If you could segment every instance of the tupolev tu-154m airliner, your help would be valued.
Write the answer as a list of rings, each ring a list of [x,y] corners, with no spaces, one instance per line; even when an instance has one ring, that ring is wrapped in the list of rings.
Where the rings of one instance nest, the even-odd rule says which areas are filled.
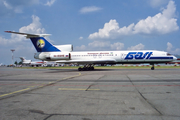
[[[78,69],[79,71],[90,70],[94,70],[94,65],[97,64],[133,64],[148,63],[152,65],[151,70],[154,70],[154,64],[171,62],[178,59],[176,57],[168,53],[163,51],[149,50],[143,50],[123,51],[91,51],[77,52],[73,52],[73,47],[71,44],[65,45],[53,45],[43,37],[49,36],[51,34],[32,34],[16,32],[9,31],[5,31],[5,32],[17,34],[25,35],[26,38],[30,38],[33,44],[37,51],[37,53],[35,53],[34,58],[41,60],[50,61],[56,61],[56,63],[75,63],[80,64],[85,66],[83,68],[79,67]]]

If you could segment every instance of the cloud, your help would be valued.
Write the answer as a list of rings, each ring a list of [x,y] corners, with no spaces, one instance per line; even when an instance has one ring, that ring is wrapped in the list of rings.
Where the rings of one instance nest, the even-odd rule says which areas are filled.
[[[167,44],[167,51],[172,51],[170,50],[174,47],[173,46],[169,41]]]
[[[45,4],[40,2],[40,0],[0,0],[0,16],[10,16],[17,13],[23,13],[25,8],[35,5],[42,5],[42,4],[46,6],[52,6],[56,0],[48,0]]]
[[[124,48],[124,44],[119,42],[115,43],[110,45],[111,49],[118,50],[122,50]]]
[[[86,50],[87,50],[87,47],[84,45],[79,46],[81,47],[77,46],[76,45],[75,50],[81,50],[79,51]]]
[[[41,25],[40,18],[38,16],[32,15],[32,23],[27,26],[21,27],[19,30],[19,32],[32,33],[37,34],[41,34],[45,33],[45,29],[43,28],[42,27],[42,23]]]
[[[144,50],[144,46],[145,47],[142,43],[139,44],[134,46],[128,47],[128,50]]]
[[[22,0],[17,0],[19,1],[15,0],[0,0],[0,16],[13,15],[11,14],[18,13],[23,13],[23,8],[25,8],[29,6],[36,5],[34,4],[39,4],[39,0],[26,0],[28,1]]]
[[[167,9],[165,9],[161,12],[163,13],[159,13],[152,17],[148,17],[144,20],[140,20],[134,27],[134,33],[136,34],[140,33],[145,34],[166,34],[171,32],[176,31],[180,28],[179,27],[176,22],[178,20],[172,17],[175,17],[175,14],[176,8],[173,1],[170,1],[168,5],[167,4]]]
[[[164,10],[162,12],[157,14],[154,16],[153,17],[149,16],[145,19],[140,20],[137,24],[135,24],[133,23],[126,27],[126,26],[120,28],[118,22],[114,19],[113,21],[112,19],[107,23],[104,24],[104,27],[97,32],[90,34],[88,38],[96,40],[97,39],[114,39],[123,36],[133,35],[137,34],[152,35],[158,35],[170,33],[175,31],[179,30],[179,26],[177,24],[177,19],[173,18],[175,17],[176,7],[173,1],[169,1],[169,2],[166,9],[162,9]]]
[[[180,49],[179,48],[176,48],[175,50],[173,46],[170,42],[167,43],[167,52],[171,53],[171,54],[179,54],[180,53]],[[173,50],[174,49],[174,50]]]
[[[151,6],[154,7],[158,7],[162,5],[167,4],[169,0],[151,0],[149,1]]]
[[[105,23],[104,27],[103,29],[99,29],[99,32],[96,32],[92,34],[90,34],[88,38],[91,39],[99,39],[97,38],[104,39],[109,39],[109,38],[113,39],[117,37],[118,36],[124,35],[128,35],[132,34],[132,29],[134,25],[135,24],[132,24],[127,27],[125,27],[119,28],[119,25],[116,20],[110,20],[109,23]]]
[[[75,50],[100,50],[104,49],[105,50],[109,49],[114,50],[122,50],[124,48],[124,44],[119,42],[111,44],[109,41],[104,41],[106,42],[100,41],[94,41],[90,43],[86,46],[85,45],[77,46],[76,45]]]
[[[97,48],[102,47],[100,48],[105,47],[109,47],[110,42],[106,41],[108,42],[95,41],[93,42],[88,44],[88,46],[93,48]]]
[[[9,41],[9,40],[0,36],[0,45],[4,45],[8,43]]]
[[[80,13],[83,14],[89,13],[92,12],[96,12],[102,10],[102,8],[94,6],[89,6],[81,8]]]
[[[11,5],[10,5],[5,1],[3,1],[4,6],[8,9],[12,9]]]
[[[80,38],[79,36],[79,40],[82,40],[83,39],[82,35]]]
[[[32,15],[32,23],[26,26],[24,26],[19,29],[19,32],[28,33],[42,34],[45,33],[45,29],[43,28],[42,27],[40,20],[38,16]],[[22,41],[25,40],[25,37],[21,35],[13,34],[11,34],[11,38],[10,39],[6,39],[0,36],[0,41],[1,45],[6,45],[17,43]]]
[[[47,6],[52,6],[56,0],[49,0],[51,1],[46,1],[48,2],[44,5]]]

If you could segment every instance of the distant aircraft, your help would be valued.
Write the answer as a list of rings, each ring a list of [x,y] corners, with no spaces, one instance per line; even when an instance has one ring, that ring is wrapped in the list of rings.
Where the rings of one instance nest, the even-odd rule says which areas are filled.
[[[33,67],[34,66],[36,66],[37,67],[42,65],[43,64],[45,63],[42,61],[37,61],[27,60],[23,57],[20,57],[20,59],[21,59],[23,64],[25,65],[29,65]]]
[[[30,64],[32,60],[27,60],[23,57],[19,57],[21,60],[23,64],[28,65]]]
[[[38,67],[41,66],[54,65],[57,63],[53,61],[54,62],[50,61],[52,62],[48,61],[37,61],[27,60],[23,57],[18,57],[23,61],[21,62],[25,65],[29,65],[33,67],[34,66]]]
[[[58,63],[75,63],[84,65],[84,67],[83,68],[79,67],[78,69],[79,71],[84,70],[94,70],[94,65],[97,64],[133,64],[148,63],[152,65],[151,70],[154,70],[154,64],[161,63],[165,63],[173,61],[177,59],[176,57],[168,53],[163,51],[149,50],[142,50],[122,51],[91,51],[77,52],[73,52],[73,46],[71,45],[54,45],[49,42],[43,37],[51,35],[49,34],[32,34],[16,32],[9,31],[5,31],[5,32],[24,35],[27,37],[25,38],[30,38],[33,44],[37,51],[37,52],[34,56],[34,58],[42,60],[51,61],[55,61]]]

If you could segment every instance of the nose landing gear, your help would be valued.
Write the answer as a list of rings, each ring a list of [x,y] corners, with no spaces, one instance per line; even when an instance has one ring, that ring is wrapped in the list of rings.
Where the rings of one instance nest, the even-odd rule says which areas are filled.
[[[152,70],[156,69],[155,68],[153,63],[151,69]]]

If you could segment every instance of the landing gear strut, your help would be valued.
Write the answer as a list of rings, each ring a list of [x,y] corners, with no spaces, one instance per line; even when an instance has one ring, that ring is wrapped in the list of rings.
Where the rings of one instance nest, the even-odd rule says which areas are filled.
[[[94,70],[94,66],[90,65],[86,65],[82,68],[80,67],[79,66],[78,71],[87,71]]]
[[[156,69],[154,68],[154,64],[152,64],[151,70],[152,70]]]

